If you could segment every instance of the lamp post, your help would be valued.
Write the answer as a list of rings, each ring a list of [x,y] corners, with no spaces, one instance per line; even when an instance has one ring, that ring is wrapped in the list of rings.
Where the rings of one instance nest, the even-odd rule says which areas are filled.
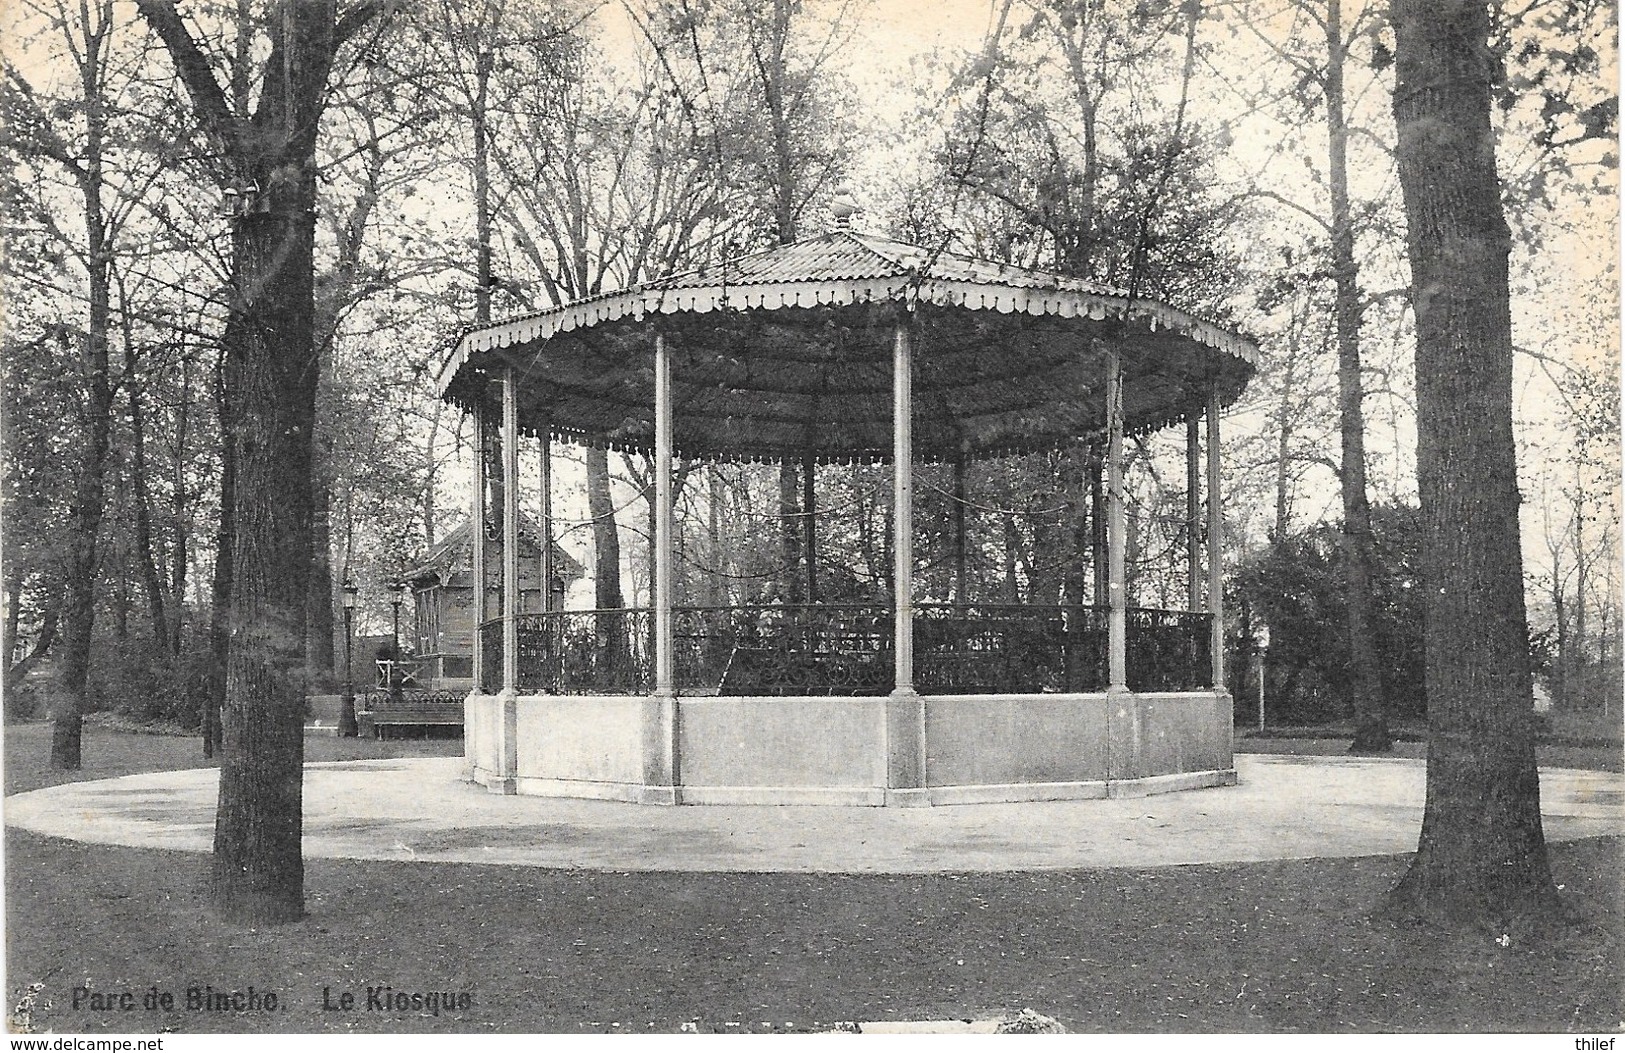
[[[400,661],[400,614],[408,586],[406,582],[397,580],[391,583],[389,587],[392,595],[393,618],[392,641],[392,660]]]
[[[345,659],[344,688],[341,698],[338,733],[341,737],[352,738],[358,736],[358,732],[352,674],[352,620],[360,589],[346,577],[340,589],[341,601],[344,615],[345,639],[344,655]]]
[[[396,580],[389,585],[393,612],[392,646],[390,658],[389,673],[386,684],[390,702],[401,702],[405,676],[405,670],[401,664],[402,658],[400,650],[400,613],[407,587],[405,582]]]
[[[1265,732],[1265,689],[1267,652],[1270,644],[1270,631],[1267,625],[1261,625],[1257,634],[1258,645],[1258,730],[1261,735]]]

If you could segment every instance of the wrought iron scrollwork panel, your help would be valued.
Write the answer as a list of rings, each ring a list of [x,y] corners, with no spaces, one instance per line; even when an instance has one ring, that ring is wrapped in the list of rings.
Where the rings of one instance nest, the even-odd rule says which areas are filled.
[[[674,632],[679,690],[686,693],[740,695],[850,695],[886,693],[891,683],[891,625],[889,609],[871,606],[806,604],[678,608],[674,613]]]
[[[805,604],[675,608],[674,657],[678,690],[684,694],[763,695],[879,695],[892,689],[894,612],[886,606]],[[1107,687],[1108,611],[1097,607],[927,603],[914,606],[915,686],[929,694],[1087,692]],[[643,693],[652,687],[653,617],[648,608],[519,615],[519,690],[557,694]],[[1135,608],[1127,612],[1128,686],[1137,691],[1195,690],[1211,685],[1211,615]],[[486,691],[501,689],[503,635],[500,619],[481,625]]]
[[[1188,691],[1211,687],[1211,614],[1135,608],[1127,611],[1127,662],[1128,686],[1135,691]]]

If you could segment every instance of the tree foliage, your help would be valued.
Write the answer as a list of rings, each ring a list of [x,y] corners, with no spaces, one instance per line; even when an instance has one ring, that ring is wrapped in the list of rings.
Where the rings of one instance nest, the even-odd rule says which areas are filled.
[[[1355,658],[1349,640],[1345,607],[1348,601],[1347,551],[1336,523],[1325,523],[1273,538],[1268,547],[1239,568],[1233,583],[1235,598],[1255,639],[1260,626],[1269,627],[1267,703],[1279,720],[1291,724],[1316,724],[1349,718],[1357,707],[1351,671]],[[1375,661],[1373,670],[1396,717],[1416,719],[1425,715],[1426,701],[1423,685],[1423,597],[1420,585],[1420,525],[1415,508],[1381,504],[1373,509],[1373,560],[1370,598]]]

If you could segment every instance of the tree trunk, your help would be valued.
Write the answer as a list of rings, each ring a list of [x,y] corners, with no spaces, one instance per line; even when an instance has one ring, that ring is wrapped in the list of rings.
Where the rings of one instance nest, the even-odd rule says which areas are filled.
[[[117,654],[121,657],[127,653],[125,648],[129,637],[129,557],[128,544],[121,538],[109,555],[114,569],[112,604],[113,610],[113,628]],[[118,505],[123,505],[122,496]]]
[[[1021,546],[1021,535],[1014,513],[1004,510],[1001,514],[1001,523],[1003,534],[1002,556],[1003,570],[1003,602],[1009,604],[1018,604],[1022,602],[1020,583],[1018,575],[1018,557]]]
[[[884,575],[879,548],[877,544],[874,518],[878,503],[873,498],[872,482],[865,473],[857,477],[855,488],[857,499],[856,516],[858,531],[859,549],[870,586],[882,580]]]
[[[1100,444],[1091,445],[1088,460],[1088,479],[1090,510],[1091,577],[1093,584],[1093,605],[1104,609],[1109,603],[1109,576],[1107,572],[1106,498],[1104,474],[1104,452]]]
[[[778,584],[786,590],[782,593],[787,603],[796,604],[806,602],[802,564],[803,557],[801,525],[799,521],[799,477],[795,463],[787,458],[778,467],[778,501],[782,542],[782,579]]]
[[[303,872],[301,850],[305,614],[311,558],[311,433],[314,420],[317,366],[313,343],[311,269],[314,229],[314,170],[295,160],[281,173],[285,198],[271,215],[244,220],[236,231],[239,300],[224,337],[227,387],[233,394],[229,433],[236,469],[233,558],[227,686],[222,721],[224,751],[214,847],[213,898],[219,911],[247,925],[295,920],[303,915]]]
[[[40,628],[28,652],[14,661],[12,657],[15,645],[18,621],[16,604],[19,594],[8,587],[9,602],[13,605],[9,609],[6,621],[6,633],[3,645],[5,660],[3,687],[0,691],[0,696],[7,695],[19,688],[30,669],[50,650],[57,636],[58,614],[54,609],[47,611],[43,616]]]
[[[100,205],[100,175],[85,195],[90,266],[89,281],[89,325],[82,339],[80,358],[85,410],[74,492],[67,528],[64,588],[58,656],[61,690],[53,710],[51,766],[57,770],[78,770],[82,765],[81,744],[95,612],[95,589],[98,561],[98,540],[105,504],[105,477],[113,400],[108,359],[109,288],[104,225]]]
[[[437,543],[436,511],[436,492],[438,477],[438,465],[436,453],[436,440],[440,424],[440,406],[438,402],[431,412],[430,427],[424,450],[425,481],[422,514],[426,552],[432,551]]]
[[[962,454],[953,460],[953,506],[952,511],[954,543],[954,583],[953,592],[954,602],[958,604],[969,604],[968,561],[968,518],[967,513],[968,495],[966,458]]]
[[[53,710],[51,767],[67,771],[81,768],[81,740],[93,633],[99,536],[105,506],[105,481],[113,403],[108,346],[110,325],[112,234],[102,200],[107,117],[103,83],[112,15],[111,3],[100,3],[84,26],[78,68],[85,106],[85,146],[81,161],[73,169],[84,210],[88,318],[78,355],[84,411],[74,489],[66,530],[63,599],[60,617],[60,644],[57,653],[61,690]],[[64,348],[70,338],[60,330]]]
[[[322,681],[329,681],[338,671],[335,642],[334,597],[331,560],[331,483],[328,450],[316,454],[313,447],[312,478],[312,533],[310,571],[305,619],[306,676],[312,690]]]
[[[792,154],[786,56],[794,9],[791,0],[773,0],[764,39],[752,43],[767,115],[772,160],[771,188],[774,234],[779,245],[793,244],[797,236],[796,198],[799,178]],[[811,510],[800,507],[797,465],[787,457],[779,466],[778,506],[780,518],[784,597],[786,602],[796,604],[809,601],[802,564],[809,554],[804,551],[800,514]]]
[[[233,289],[222,345],[227,409],[225,439],[234,460],[232,566],[220,785],[215,827],[211,900],[226,919],[249,926],[285,922],[303,916],[302,809],[305,608],[311,561],[312,441],[319,370],[314,304],[315,151],[333,58],[341,42],[379,14],[377,6],[361,2],[339,17],[335,0],[270,5],[269,40],[256,113],[246,120],[233,113],[208,61],[173,3],[137,0],[138,9],[168,50],[208,136],[220,147],[229,177],[256,188],[245,214],[233,220]]]
[[[1302,350],[1302,337],[1303,327],[1299,320],[1294,299],[1293,316],[1289,322],[1289,337],[1286,359],[1282,368],[1282,387],[1276,419],[1275,509],[1272,541],[1283,540],[1289,532],[1291,523],[1290,462],[1295,424],[1300,408],[1296,396],[1298,360]]]
[[[221,715],[226,695],[226,672],[229,654],[229,633],[234,539],[236,460],[229,438],[229,395],[225,387],[223,355],[217,366],[217,413],[222,437],[219,506],[215,543],[215,556],[211,582],[210,649],[207,690],[203,705],[202,728],[204,757],[213,759],[222,747]]]
[[[1348,688],[1354,709],[1355,731],[1350,752],[1371,753],[1391,751],[1393,742],[1388,725],[1371,619],[1373,546],[1370,508],[1367,494],[1360,340],[1362,307],[1349,197],[1347,163],[1348,131],[1344,95],[1344,55],[1347,44],[1342,35],[1339,0],[1328,0],[1326,24],[1328,51],[1326,98],[1329,140],[1329,179],[1332,210],[1332,269],[1334,277],[1341,449],[1340,482],[1343,512],[1341,543],[1346,585],[1346,613],[1349,648]]]
[[[6,672],[6,688],[10,689],[13,664],[13,656],[20,627],[22,577],[15,567],[8,567],[5,577],[5,613],[3,623],[3,634],[0,634],[0,655],[4,656]]]
[[[1575,602],[1572,609],[1572,632],[1567,642],[1575,674],[1571,681],[1575,704],[1589,708],[1591,679],[1589,673],[1587,607],[1588,571],[1585,532],[1585,515],[1583,481],[1580,476],[1583,463],[1576,461],[1576,489],[1573,496]]]
[[[620,569],[620,545],[616,526],[606,450],[590,447],[586,452],[586,463],[589,512],[593,522],[595,604],[600,609],[612,609],[624,606]]]
[[[172,503],[172,546],[169,593],[172,600],[170,614],[169,639],[173,654],[179,656],[183,648],[183,630],[185,625],[186,593],[190,557],[190,525],[188,511],[190,498],[186,469],[190,454],[191,376],[191,360],[183,357],[180,381],[179,402],[176,413],[175,450]]]
[[[1554,670],[1553,699],[1558,706],[1566,708],[1570,705],[1569,690],[1571,657],[1568,642],[1567,616],[1564,584],[1554,565],[1552,595],[1556,637],[1555,644],[1556,649]]]
[[[601,611],[617,611],[625,606],[620,567],[620,546],[610,482],[607,450],[589,447],[586,453],[587,492],[594,547],[594,573],[595,607]],[[624,615],[600,615],[596,629],[607,667],[612,670],[623,670],[628,656],[628,638]]]
[[[131,448],[130,474],[132,486],[134,548],[147,605],[154,651],[172,652],[163,580],[154,552],[151,517],[151,497],[147,479],[148,469],[145,450],[145,427],[140,384],[135,375],[136,366],[126,322],[124,360],[127,391]]]
[[[722,508],[725,496],[724,484],[718,466],[713,465],[706,467],[707,491],[707,559],[711,567],[703,578],[702,603],[711,606],[728,605],[727,586],[731,564],[722,529]]]
[[[1066,517],[1071,529],[1066,536],[1067,556],[1061,596],[1062,605],[1085,605],[1088,597],[1087,576],[1091,553],[1092,525],[1089,508],[1087,451],[1081,447],[1065,450],[1059,460],[1062,503],[1068,510]]]
[[[1423,526],[1423,583],[1427,595],[1425,679],[1430,723],[1426,802],[1418,851],[1390,901],[1398,911],[1501,931],[1555,916],[1560,908],[1548,865],[1541,822],[1518,520],[1519,500],[1511,411],[1512,353],[1508,267],[1510,236],[1502,208],[1490,115],[1492,62],[1487,6],[1479,0],[1395,0],[1397,165],[1405,202],[1417,329],[1418,476]]]

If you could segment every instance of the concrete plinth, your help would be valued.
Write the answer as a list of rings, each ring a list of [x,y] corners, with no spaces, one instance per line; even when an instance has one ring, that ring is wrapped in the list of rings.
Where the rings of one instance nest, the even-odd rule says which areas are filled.
[[[839,697],[712,696],[669,698],[641,696],[471,696],[465,706],[466,775],[494,792],[659,804],[921,806],[1126,797],[1234,784],[1230,698],[1221,692],[1160,693]]]

